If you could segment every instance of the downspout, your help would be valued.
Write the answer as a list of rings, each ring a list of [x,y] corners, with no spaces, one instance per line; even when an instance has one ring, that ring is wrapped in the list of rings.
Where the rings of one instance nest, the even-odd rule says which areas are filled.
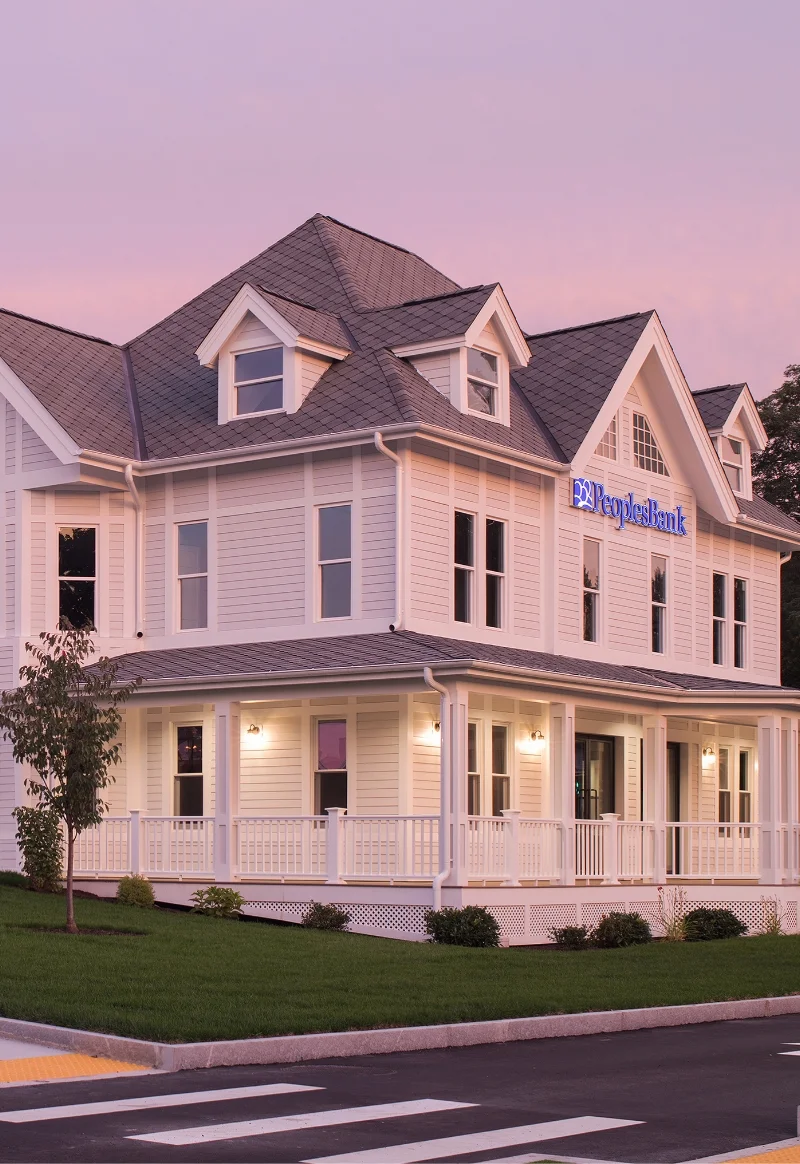
[[[142,638],[144,634],[142,612],[142,603],[143,585],[142,574],[143,556],[142,552],[143,518],[141,500],[134,481],[133,472],[133,466],[130,462],[124,468],[124,478],[132,499],[136,512],[135,539],[134,592],[135,632],[137,638]]]
[[[396,610],[395,621],[390,626],[390,630],[394,632],[403,629],[404,612],[403,607],[403,592],[404,548],[403,543],[404,521],[404,490],[403,465],[401,457],[385,445],[381,431],[376,430],[374,434],[374,444],[376,449],[395,463],[396,469],[395,483],[396,493],[396,533],[395,537],[396,557],[396,575],[395,579],[396,595],[395,606]]]
[[[433,897],[433,910],[441,909],[442,884],[450,876],[451,844],[450,765],[450,718],[449,695],[447,687],[435,680],[430,667],[425,666],[423,670],[423,678],[428,687],[440,693],[441,698],[440,723],[440,870],[434,878],[432,883]]]

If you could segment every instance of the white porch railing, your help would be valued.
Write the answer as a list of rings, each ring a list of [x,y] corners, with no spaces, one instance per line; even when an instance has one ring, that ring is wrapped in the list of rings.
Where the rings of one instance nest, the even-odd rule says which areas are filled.
[[[131,817],[105,817],[100,824],[79,834],[76,839],[74,851],[74,866],[76,871],[97,874],[128,874],[131,870]]]
[[[682,822],[667,824],[667,875],[674,878],[693,879],[721,879],[754,878],[759,876],[759,825],[724,822]]]
[[[349,878],[414,880],[419,879],[429,880],[438,873],[439,835],[439,818],[435,816],[356,816],[339,817],[339,876]]]
[[[655,831],[652,823],[635,821],[618,821],[617,826],[617,875],[620,880],[652,880],[654,875],[655,857]]]
[[[602,879],[606,878],[607,856],[607,844],[606,839],[609,831],[607,822],[594,820],[577,820],[575,827],[575,874],[578,879]]]
[[[214,817],[146,817],[141,819],[140,871],[145,874],[204,875],[214,876],[213,850],[214,828]]]
[[[468,876],[473,879],[506,879],[509,875],[509,865],[507,847],[510,822],[507,818],[484,817],[467,817],[465,824],[465,830],[463,836],[463,858]]]
[[[557,881],[561,879],[563,868],[563,831],[561,821],[519,818],[518,862],[518,877],[523,880]]]
[[[325,877],[326,870],[327,817],[235,817],[234,822],[239,874],[249,876]]]

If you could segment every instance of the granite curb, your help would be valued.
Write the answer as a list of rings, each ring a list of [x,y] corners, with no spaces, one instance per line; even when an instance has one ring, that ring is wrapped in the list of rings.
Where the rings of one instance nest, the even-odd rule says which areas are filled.
[[[0,1017],[0,1035],[53,1047],[109,1057],[168,1071],[238,1065],[279,1064],[343,1057],[457,1047],[669,1027],[710,1022],[800,1014],[800,995],[599,1012],[589,1012],[449,1024],[179,1044],[159,1043]]]

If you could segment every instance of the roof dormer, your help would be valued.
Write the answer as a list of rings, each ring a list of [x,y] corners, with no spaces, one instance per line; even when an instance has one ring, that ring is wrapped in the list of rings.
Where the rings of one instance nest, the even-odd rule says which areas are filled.
[[[697,392],[694,397],[716,449],[729,484],[735,496],[752,501],[752,453],[762,451],[766,446],[768,438],[760,418],[756,404],[746,384],[722,386]]]
[[[317,381],[334,361],[344,359],[352,350],[346,330],[338,316],[312,309],[246,283],[195,352],[201,364],[218,371],[218,422],[222,424],[241,419],[296,412]]]
[[[455,310],[451,314],[456,327],[439,338],[403,344],[392,348],[395,354],[405,359],[462,413],[510,425],[510,369],[527,364],[531,353],[501,287],[483,288],[482,304],[469,311],[469,296],[477,296],[475,291],[459,293],[466,310],[459,319]],[[444,299],[457,299],[456,295],[439,298],[437,308]]]

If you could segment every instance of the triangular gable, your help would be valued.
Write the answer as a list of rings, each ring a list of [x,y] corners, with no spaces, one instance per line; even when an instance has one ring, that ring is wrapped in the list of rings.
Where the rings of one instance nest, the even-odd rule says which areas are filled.
[[[291,309],[279,310],[280,298],[260,291],[250,284],[244,284],[195,351],[198,359],[204,367],[213,368],[222,349],[249,313],[261,322],[285,347],[295,348],[302,342],[303,347],[328,359],[344,359],[349,353],[349,349],[337,343],[314,338],[307,333],[314,330],[311,317],[318,313],[309,308],[302,309],[302,313]],[[325,313],[327,321],[331,318]],[[288,317],[291,313],[293,322]]]
[[[585,436],[572,461],[573,470],[578,474],[584,470],[637,376],[642,372],[650,384],[652,397],[657,400],[660,426],[670,433],[673,444],[681,450],[682,468],[697,497],[698,503],[707,513],[721,521],[732,523],[736,521],[739,508],[711,439],[658,316],[653,312],[618,376],[615,383]]]
[[[741,423],[752,449],[759,452],[765,448],[769,438],[764,427],[755,401],[747,383],[720,386],[695,392],[693,396],[709,432],[713,435],[736,435],[734,430],[737,423]]]
[[[63,465],[75,461],[81,449],[13,370],[0,357],[0,394],[14,409],[35,435]]]

